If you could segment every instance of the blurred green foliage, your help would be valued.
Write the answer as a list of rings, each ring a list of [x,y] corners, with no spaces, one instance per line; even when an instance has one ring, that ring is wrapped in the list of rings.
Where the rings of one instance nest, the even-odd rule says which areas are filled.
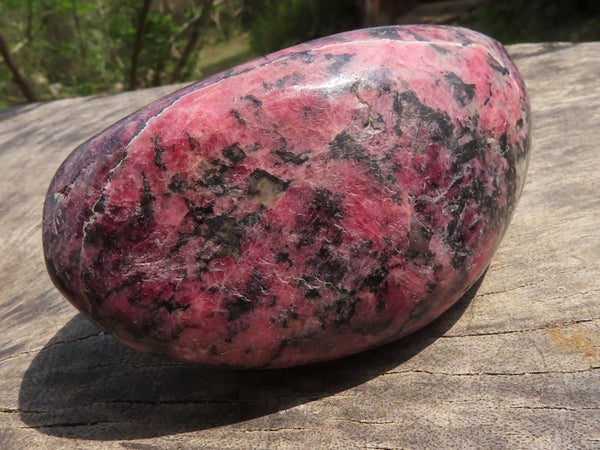
[[[190,42],[194,20],[199,17],[205,1],[201,0],[0,0],[0,36],[6,44],[15,63],[41,100],[120,91],[129,88],[130,71],[134,73],[137,87],[149,87],[169,82],[199,79],[255,56],[318,37],[358,27],[362,22],[364,0],[213,0],[209,20],[202,25],[200,39],[189,58],[183,56],[186,44]],[[529,42],[600,40],[600,0],[487,0],[453,22],[489,34],[504,43]],[[22,93],[6,63],[0,57],[0,108],[25,102]],[[143,40],[137,59],[137,69],[132,71],[134,48],[141,10],[147,1],[151,4],[143,29]],[[174,69],[178,63],[184,64],[181,73]]]
[[[504,43],[566,41],[575,42],[600,40],[600,0],[498,0],[484,2],[470,14],[460,19],[458,24],[480,31],[493,37]]]
[[[41,100],[121,91],[127,87],[136,32],[143,0],[0,0],[0,33],[10,50],[13,58]],[[189,24],[202,10],[201,2],[190,0],[153,0],[144,28],[142,45],[138,60],[137,87],[155,86],[170,81],[170,76],[190,35]],[[231,37],[233,30],[240,30],[239,13],[243,0],[215,1],[211,11],[211,19],[202,30],[202,40],[190,58],[179,81],[208,76],[194,64],[201,56],[204,44],[209,46]],[[13,80],[13,75],[0,57],[0,108],[20,103],[25,100]]]
[[[252,49],[259,54],[266,54],[282,48],[323,36],[357,27],[360,22],[360,12],[356,2],[345,0],[264,0],[256,2],[255,9],[256,13],[249,27]]]

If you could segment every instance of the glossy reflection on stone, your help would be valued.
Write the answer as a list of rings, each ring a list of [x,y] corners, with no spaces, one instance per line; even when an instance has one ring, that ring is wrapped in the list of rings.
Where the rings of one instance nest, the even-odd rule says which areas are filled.
[[[520,75],[501,44],[473,31],[453,27],[408,26],[368,29],[339,34],[277,52],[192,85],[151,104],[104,131],[75,150],[58,171],[51,184],[45,204],[43,236],[46,261],[52,279],[68,299],[99,326],[134,348],[190,362],[237,367],[283,367],[336,358],[370,348],[413,332],[436,318],[459,298],[485,270],[506,229],[523,186],[529,151],[529,104]]]

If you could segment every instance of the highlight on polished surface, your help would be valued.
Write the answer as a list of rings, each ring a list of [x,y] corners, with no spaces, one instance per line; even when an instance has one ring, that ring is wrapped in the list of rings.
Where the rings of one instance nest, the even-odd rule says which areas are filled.
[[[498,41],[464,28],[437,26],[394,26],[347,32],[291,47],[188,86],[137,111],[78,147],[60,167],[50,185],[44,210],[43,239],[47,268],[56,286],[83,313],[103,329],[132,348],[189,362],[242,368],[285,367],[337,358],[389,342],[425,326],[452,305],[483,274],[510,221],[524,182],[529,156],[529,102],[518,70]]]

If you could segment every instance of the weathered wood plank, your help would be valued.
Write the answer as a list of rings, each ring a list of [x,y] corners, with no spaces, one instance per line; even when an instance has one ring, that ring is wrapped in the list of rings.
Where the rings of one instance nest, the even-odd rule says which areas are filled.
[[[600,43],[578,44],[529,44],[510,47],[525,77],[532,101],[534,124],[533,154],[525,190],[511,226],[475,297],[463,299],[434,324],[407,338],[374,351],[315,367],[263,372],[228,372],[182,365],[142,355],[128,349],[87,322],[56,292],[45,272],[41,250],[41,211],[45,190],[57,166],[76,145],[138,107],[173,89],[169,87],[110,96],[72,99],[0,111],[0,448],[250,448],[359,447],[363,448],[460,447],[600,448],[600,215],[600,133]]]

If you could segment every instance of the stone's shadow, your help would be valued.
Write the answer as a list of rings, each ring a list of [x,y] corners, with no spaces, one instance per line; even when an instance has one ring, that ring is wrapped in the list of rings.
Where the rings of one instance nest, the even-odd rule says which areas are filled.
[[[335,394],[366,382],[394,368],[418,354],[454,325],[470,303],[484,278],[485,273],[456,304],[430,325],[407,337],[375,349],[335,361],[289,369],[245,371],[232,371],[181,364],[142,354],[130,349],[102,332],[81,315],[75,316],[50,340],[34,359],[24,375],[19,396],[20,415],[24,423],[46,434],[71,438],[101,440],[142,439],[192,431],[232,424],[266,415]]]

